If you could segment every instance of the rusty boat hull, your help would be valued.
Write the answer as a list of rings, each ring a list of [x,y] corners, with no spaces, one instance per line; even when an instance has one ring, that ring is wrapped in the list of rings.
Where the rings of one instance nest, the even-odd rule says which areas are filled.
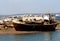
[[[22,24],[14,23],[14,27],[16,31],[55,31],[55,29],[57,25],[57,23],[50,24],[48,25],[36,24]]]

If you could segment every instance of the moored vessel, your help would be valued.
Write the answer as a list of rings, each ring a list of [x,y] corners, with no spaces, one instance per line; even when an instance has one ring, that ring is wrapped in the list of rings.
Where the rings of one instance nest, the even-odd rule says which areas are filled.
[[[32,15],[28,16],[25,16],[21,18],[21,20],[17,21],[19,20],[13,20],[14,27],[16,30],[17,31],[54,31],[57,25],[58,24],[54,21],[55,20],[51,18],[53,17],[49,14],[44,14],[46,15],[41,16],[43,17],[39,16],[30,16]]]

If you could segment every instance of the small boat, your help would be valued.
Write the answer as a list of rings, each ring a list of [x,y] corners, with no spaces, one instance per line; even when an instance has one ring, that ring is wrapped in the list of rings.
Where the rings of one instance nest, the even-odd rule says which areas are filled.
[[[28,22],[25,16],[24,19],[26,19],[26,21],[17,21],[13,22],[14,26],[14,27],[16,30],[17,31],[55,31],[55,29],[57,25],[57,23],[55,22],[51,22],[50,18],[48,18],[47,19],[49,19],[49,23],[45,24],[44,25],[45,21],[43,21],[40,19],[39,18],[41,17],[35,18],[37,17],[32,17],[31,19],[31,17],[27,17],[28,19],[29,20]],[[34,18],[34,22],[33,20]],[[45,16],[45,15],[44,14],[44,16]],[[29,19],[30,18],[30,21]],[[33,19],[32,20],[32,18],[33,18]],[[45,19],[46,20],[46,17]],[[38,19],[40,20],[37,20]]]

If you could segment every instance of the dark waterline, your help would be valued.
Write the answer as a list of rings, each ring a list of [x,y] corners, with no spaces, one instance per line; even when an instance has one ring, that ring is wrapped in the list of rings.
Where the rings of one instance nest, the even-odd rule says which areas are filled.
[[[53,32],[43,32],[36,34],[31,34],[19,35],[0,35],[0,41],[60,41],[60,30],[57,30]]]

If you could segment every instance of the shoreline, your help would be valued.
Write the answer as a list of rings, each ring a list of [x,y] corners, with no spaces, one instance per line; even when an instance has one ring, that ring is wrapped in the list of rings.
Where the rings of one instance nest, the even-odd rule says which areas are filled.
[[[19,35],[23,34],[21,35],[26,34],[33,34],[40,33],[40,31],[29,31],[31,32],[27,31],[16,31],[12,32],[8,31],[9,32],[4,31],[6,32],[0,32],[0,35],[9,34],[15,35]]]
[[[56,30],[60,30],[60,20],[56,20],[56,21],[58,24],[56,28]]]
[[[16,31],[14,27],[6,29],[3,29],[0,25],[0,29],[1,28],[4,30],[0,30],[0,35],[3,34],[1,35],[8,34],[18,34],[16,35],[21,34],[19,35],[24,34],[35,34],[43,32],[52,32],[50,31]],[[56,28],[56,30],[60,30],[60,20],[56,20],[57,23],[59,23]]]

